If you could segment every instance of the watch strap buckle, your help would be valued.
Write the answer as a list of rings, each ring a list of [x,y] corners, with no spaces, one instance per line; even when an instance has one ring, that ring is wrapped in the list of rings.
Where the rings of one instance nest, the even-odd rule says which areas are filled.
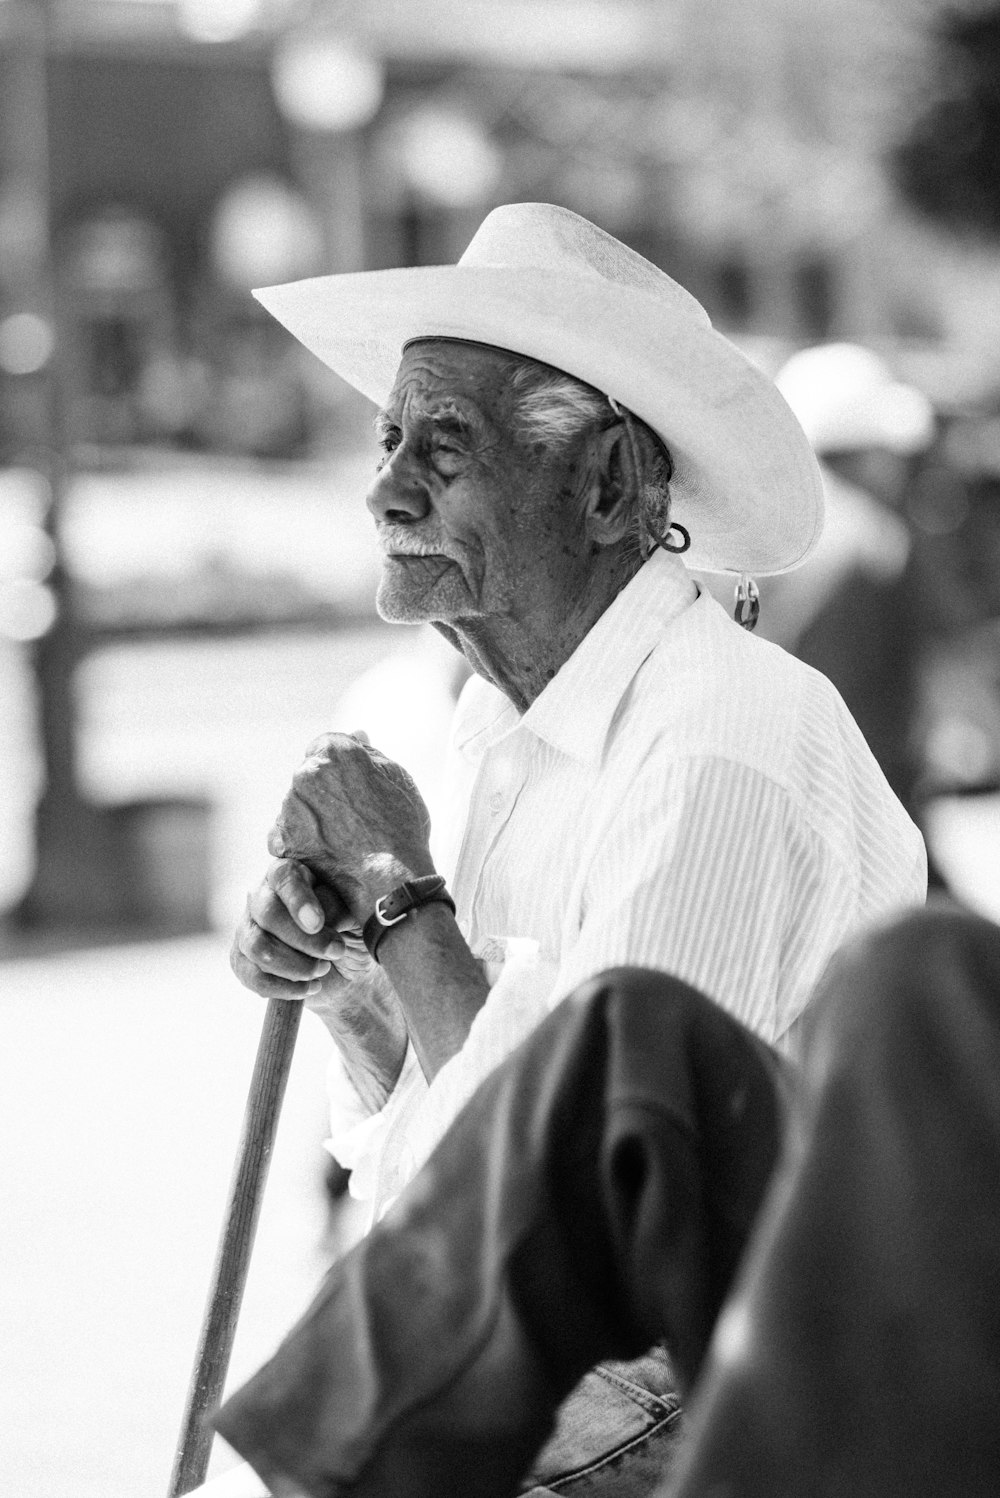
[[[447,904],[454,915],[455,903],[447,891],[445,877],[438,875],[429,875],[406,881],[376,900],[374,912],[365,923],[362,932],[363,941],[371,957],[378,962],[377,950],[382,938],[387,930],[400,923],[415,909],[432,902],[441,902]]]

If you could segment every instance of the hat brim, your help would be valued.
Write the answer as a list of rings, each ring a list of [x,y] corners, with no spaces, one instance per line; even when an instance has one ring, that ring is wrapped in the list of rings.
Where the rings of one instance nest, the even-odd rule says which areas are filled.
[[[535,267],[506,268],[456,265],[353,273],[312,278],[253,292],[264,307],[326,365],[378,405],[386,404],[404,345],[413,339],[439,337],[492,344],[557,367],[610,395],[650,425],[665,441],[674,459],[671,515],[690,531],[692,545],[685,559],[694,569],[765,575],[789,571],[806,559],[819,537],[823,519],[822,483],[815,457],[801,427],[772,382],[707,322],[681,315],[652,296],[587,275],[572,276]]]

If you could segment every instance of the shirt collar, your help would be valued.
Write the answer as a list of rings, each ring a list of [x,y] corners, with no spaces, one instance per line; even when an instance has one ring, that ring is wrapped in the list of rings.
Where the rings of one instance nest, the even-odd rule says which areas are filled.
[[[457,728],[456,747],[473,756],[483,751],[520,726],[560,751],[584,763],[599,763],[615,711],[637,671],[659,640],[665,627],[697,600],[698,587],[678,557],[657,549],[600,617],[570,657],[522,716],[499,690],[481,682]]]

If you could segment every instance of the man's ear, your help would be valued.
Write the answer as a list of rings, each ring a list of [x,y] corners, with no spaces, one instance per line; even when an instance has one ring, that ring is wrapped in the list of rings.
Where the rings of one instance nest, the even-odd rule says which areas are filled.
[[[592,480],[588,490],[584,524],[590,537],[598,546],[614,545],[626,536],[633,521],[640,477],[636,469],[635,448],[625,421],[621,420],[594,436],[592,451]]]

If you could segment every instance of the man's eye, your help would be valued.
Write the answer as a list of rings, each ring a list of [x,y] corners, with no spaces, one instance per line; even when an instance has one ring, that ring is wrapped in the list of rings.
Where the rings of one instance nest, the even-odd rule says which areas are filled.
[[[438,472],[443,476],[450,477],[455,475],[459,472],[465,457],[464,451],[445,439],[436,438],[433,442],[431,447],[433,463]]]
[[[379,434],[378,439],[379,445],[382,451],[382,455],[377,464],[377,471],[381,469],[387,460],[400,444],[402,435],[398,429],[387,429]]]

